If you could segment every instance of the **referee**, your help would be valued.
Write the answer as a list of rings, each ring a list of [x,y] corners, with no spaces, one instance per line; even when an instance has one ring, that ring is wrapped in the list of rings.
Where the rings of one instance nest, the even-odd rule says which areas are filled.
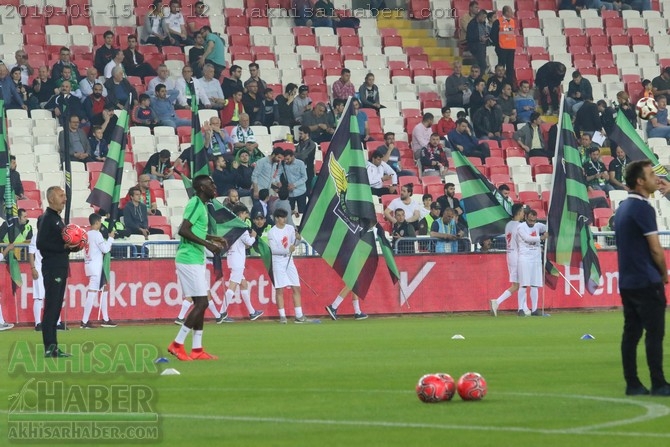
[[[37,235],[37,248],[43,256],[42,271],[45,293],[45,300],[42,327],[42,333],[45,350],[45,357],[69,357],[70,355],[58,349],[57,334],[57,323],[63,303],[69,266],[69,253],[76,250],[77,245],[65,244],[62,237],[62,231],[65,225],[60,215],[66,204],[66,198],[65,191],[58,186],[50,186],[47,191],[48,207],[41,219],[41,223]]]
[[[663,370],[663,342],[665,326],[666,299],[664,285],[668,283],[668,277],[664,251],[660,243],[656,221],[656,212],[647,200],[658,188],[659,181],[652,170],[652,162],[647,160],[632,162],[627,166],[625,176],[626,184],[630,191],[627,200],[622,202],[615,215],[615,234],[618,253],[619,287],[623,305],[624,321],[621,349],[624,377],[626,382],[626,395],[643,395],[670,396],[670,385],[666,381]],[[645,343],[647,360],[651,379],[651,393],[641,382],[638,376],[636,357],[637,346],[645,329],[646,333]]]

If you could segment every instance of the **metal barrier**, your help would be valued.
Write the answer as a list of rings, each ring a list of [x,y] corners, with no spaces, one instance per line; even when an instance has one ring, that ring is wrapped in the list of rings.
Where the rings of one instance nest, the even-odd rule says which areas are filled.
[[[394,254],[411,254],[436,253],[436,244],[439,242],[445,242],[444,240],[427,236],[419,236],[414,238],[408,237],[403,237],[393,242]],[[468,253],[472,251],[472,245],[469,239],[466,238],[456,241],[456,251],[451,253]],[[440,253],[443,254],[451,254],[449,253]]]

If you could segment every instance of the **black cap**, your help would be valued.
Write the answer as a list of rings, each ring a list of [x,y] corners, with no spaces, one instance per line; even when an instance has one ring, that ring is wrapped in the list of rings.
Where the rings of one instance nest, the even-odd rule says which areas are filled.
[[[299,92],[302,92],[309,91],[309,87],[305,85],[301,85],[299,88]]]
[[[262,211],[258,211],[253,215],[253,219],[260,218],[266,218]]]

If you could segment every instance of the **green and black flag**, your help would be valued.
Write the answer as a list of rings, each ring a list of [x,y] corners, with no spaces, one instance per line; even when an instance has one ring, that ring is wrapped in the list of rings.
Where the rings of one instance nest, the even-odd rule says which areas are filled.
[[[654,173],[659,176],[668,176],[666,168],[662,165],[649,147],[638,134],[621,110],[619,110],[616,117],[615,124],[609,135],[612,140],[616,142],[618,146],[622,148],[626,155],[633,161],[648,159],[652,161]]]
[[[366,159],[362,148],[357,118],[353,113],[353,105],[350,98],[330,143],[330,148],[322,167],[310,199],[308,208],[303,218],[301,233],[303,237],[343,279],[347,287],[351,288],[360,297],[364,298],[373,280],[378,262],[376,240],[378,235],[384,257],[394,282],[398,280],[399,274],[388,240],[384,245],[384,232],[377,223],[370,185],[366,169]]]
[[[511,219],[510,215],[501,204],[498,199],[499,193],[494,185],[464,156],[458,151],[453,151],[452,155],[461,187],[463,206],[466,215],[472,243],[478,243],[482,241],[505,233],[505,226]]]
[[[18,210],[13,189],[11,184],[10,161],[10,156],[6,142],[5,135],[5,113],[4,100],[0,100],[0,196],[4,201],[4,207],[7,230],[7,239],[9,243],[13,243],[21,231],[18,219]],[[14,250],[9,250],[6,260],[8,271],[12,281],[12,294],[14,295],[16,291],[22,284],[22,279],[19,265],[15,255]]]
[[[559,132],[554,163],[554,177],[548,213],[548,225],[547,258],[550,263],[545,267],[547,274],[558,265],[568,265],[573,268],[582,268],[586,289],[593,295],[599,284],[601,276],[600,266],[589,225],[593,220],[593,214],[584,180],[584,176],[578,146],[569,114],[564,111],[559,118]]]
[[[204,139],[201,130],[200,121],[198,115],[198,104],[194,97],[191,110],[192,112],[192,122],[191,141],[189,167],[190,175],[190,179],[183,173],[179,173],[181,176],[189,197],[192,197],[195,193],[193,189],[191,180],[200,175],[211,175],[206,149],[204,147]]]
[[[129,115],[127,111],[123,109],[120,113],[115,127],[113,131],[108,153],[104,163],[102,171],[93,190],[87,199],[87,202],[102,209],[109,211],[110,215],[109,221],[109,229],[113,229],[116,222],[119,218],[118,214],[121,191],[121,186],[125,157],[125,150],[127,139],[129,120]],[[110,276],[110,269],[111,253],[107,253],[103,258],[103,272],[101,280],[101,286],[109,282]]]

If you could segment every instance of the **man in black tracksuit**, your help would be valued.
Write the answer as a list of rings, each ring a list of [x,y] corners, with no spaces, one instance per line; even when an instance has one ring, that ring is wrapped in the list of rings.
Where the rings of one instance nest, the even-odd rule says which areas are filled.
[[[67,357],[71,356],[58,349],[57,334],[57,323],[63,303],[69,266],[69,252],[78,251],[75,245],[65,244],[62,237],[62,231],[65,226],[60,214],[64,208],[66,201],[65,191],[56,185],[47,189],[48,208],[40,218],[37,240],[37,248],[43,256],[42,269],[45,291],[44,310],[42,326],[42,334],[46,357]]]

